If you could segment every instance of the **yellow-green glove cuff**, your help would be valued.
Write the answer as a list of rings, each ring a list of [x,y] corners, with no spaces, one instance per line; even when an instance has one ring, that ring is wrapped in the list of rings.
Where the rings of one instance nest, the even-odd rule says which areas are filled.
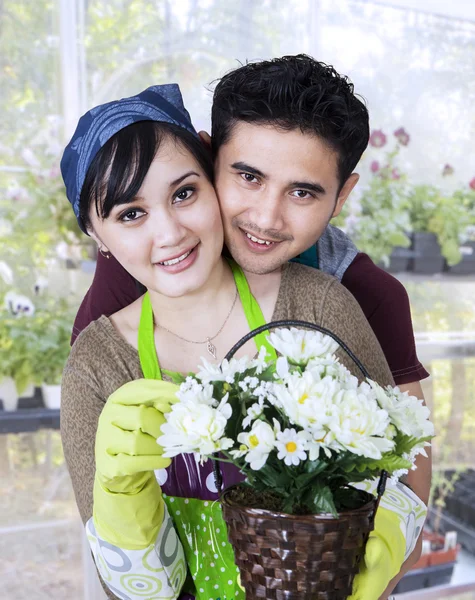
[[[93,518],[95,527],[100,538],[115,546],[126,549],[135,550],[146,548],[156,540],[158,531],[163,521],[164,511],[164,504],[160,488],[153,472],[147,474],[142,488],[135,493],[115,493],[108,490],[101,484],[100,478],[96,475],[94,485],[94,495]]]

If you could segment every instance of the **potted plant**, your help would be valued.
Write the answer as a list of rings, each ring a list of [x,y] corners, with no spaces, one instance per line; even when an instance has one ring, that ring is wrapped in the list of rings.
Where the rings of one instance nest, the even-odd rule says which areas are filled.
[[[56,409],[60,407],[60,387],[62,374],[70,349],[70,339],[73,321],[73,314],[65,299],[55,301],[51,300],[36,313],[34,321],[35,342],[31,350],[32,354],[32,365],[35,381],[42,387],[43,399],[46,408]]]
[[[394,132],[397,142],[396,147],[385,155],[384,166],[377,160],[373,160],[370,165],[371,178],[368,184],[362,189],[357,213],[354,217],[347,220],[348,233],[354,240],[360,250],[370,255],[373,260],[392,272],[397,272],[407,270],[409,264],[411,239],[410,238],[411,224],[409,216],[409,188],[406,177],[396,165],[398,155],[402,148],[409,144],[409,136],[402,127]],[[387,138],[382,131],[376,130],[370,136],[370,146],[379,149],[386,145]]]
[[[353,579],[374,519],[375,498],[362,493],[350,484],[377,478],[383,469],[396,476],[410,469],[416,456],[433,434],[426,407],[414,397],[402,396],[398,388],[382,388],[372,381],[359,382],[336,358],[337,342],[314,325],[298,322],[292,324],[314,330],[287,329],[287,321],[268,324],[252,332],[237,344],[219,367],[205,363],[197,374],[189,377],[181,384],[177,402],[170,409],[158,441],[164,448],[164,457],[193,452],[198,460],[214,459],[217,489],[221,487],[219,461],[231,462],[247,477],[244,483],[226,489],[221,496],[223,515],[247,599],[270,597],[271,589],[279,589],[283,596],[298,589],[301,598],[314,598],[331,590],[333,600],[344,600],[351,592]],[[266,348],[262,348],[257,360],[230,358],[249,338],[280,326],[267,339],[280,355],[278,359],[266,359]],[[260,577],[255,577],[255,553],[260,554]],[[327,574],[325,581],[319,577],[323,560]],[[295,569],[295,562],[307,565],[305,569]],[[364,367],[355,359],[363,375],[368,377]],[[203,586],[202,593],[213,593]]]
[[[454,275],[464,275],[475,274],[475,178],[469,185],[469,191],[461,190],[457,190],[454,194],[454,198],[457,203],[464,208],[468,221],[468,225],[465,230],[461,235],[460,246],[461,259],[458,263],[451,265],[447,263],[446,268],[447,272]]]

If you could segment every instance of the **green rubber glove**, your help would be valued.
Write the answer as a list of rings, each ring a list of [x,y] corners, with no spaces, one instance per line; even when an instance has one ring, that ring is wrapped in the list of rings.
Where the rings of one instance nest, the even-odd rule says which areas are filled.
[[[96,471],[94,485],[94,499],[93,516],[96,529],[102,539],[116,546],[132,550],[145,548],[155,540],[163,520],[164,504],[154,470],[168,467],[172,460],[162,457],[163,450],[155,441],[161,434],[161,425],[165,422],[164,413],[169,412],[171,404],[177,401],[176,394],[178,388],[175,384],[158,380],[142,379],[126,383],[109,397],[99,418],[95,449]]]
[[[406,548],[406,540],[400,525],[401,517],[393,511],[379,506],[375,519],[375,528],[370,534],[359,573],[355,577],[352,594],[347,600],[378,600],[385,590],[390,582],[399,572],[404,561]]]

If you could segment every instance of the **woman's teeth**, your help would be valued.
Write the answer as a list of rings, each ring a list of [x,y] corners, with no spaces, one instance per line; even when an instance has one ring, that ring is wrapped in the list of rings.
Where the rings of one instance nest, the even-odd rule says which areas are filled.
[[[159,262],[158,264],[162,265],[167,266],[175,265],[184,260],[189,256],[193,249],[185,253],[179,257],[167,261]]]
[[[271,245],[272,242],[267,241],[259,239],[246,232],[246,236],[252,241],[259,244],[264,245]]]

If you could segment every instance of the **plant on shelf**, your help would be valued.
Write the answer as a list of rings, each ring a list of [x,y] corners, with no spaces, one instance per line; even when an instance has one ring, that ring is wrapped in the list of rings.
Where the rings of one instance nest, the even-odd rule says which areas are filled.
[[[358,208],[353,216],[346,219],[346,226],[348,233],[353,239],[360,250],[369,254],[375,262],[382,262],[386,267],[389,263],[389,258],[394,247],[409,247],[411,242],[407,234],[411,231],[411,226],[409,214],[409,193],[410,189],[406,177],[397,165],[397,158],[402,148],[409,144],[409,135],[401,128],[394,132],[396,139],[396,145],[394,149],[386,153],[383,167],[378,160],[373,160],[369,166],[372,174],[369,183],[362,189]],[[371,134],[369,146],[378,150],[386,145],[388,139],[382,131],[376,130]]]

